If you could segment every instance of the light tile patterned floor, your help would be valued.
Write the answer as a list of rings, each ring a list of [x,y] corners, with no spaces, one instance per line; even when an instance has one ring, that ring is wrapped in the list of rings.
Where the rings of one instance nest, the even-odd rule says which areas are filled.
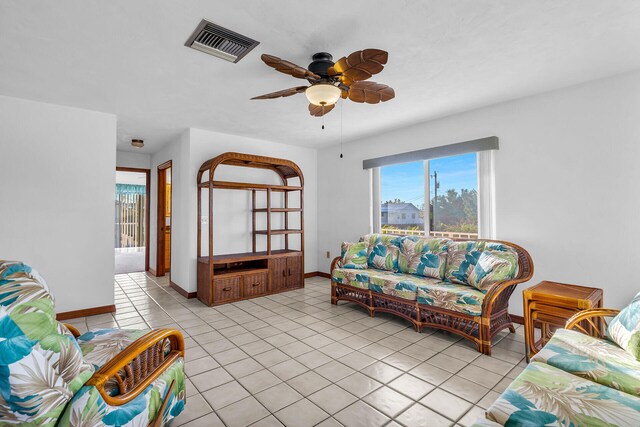
[[[166,327],[180,329],[185,335],[188,402],[185,411],[173,422],[173,426],[336,426],[346,427],[471,425],[524,367],[522,328],[516,334],[500,333],[492,358],[479,354],[470,344],[454,335],[432,330],[417,334],[408,322],[390,315],[379,315],[371,319],[365,310],[353,304],[342,302],[337,306],[330,305],[330,281],[322,278],[307,279],[305,289],[209,308],[194,299],[188,301],[168,287],[168,280],[140,273],[116,275],[116,314],[75,319],[71,323],[82,329],[108,327],[135,328]]]

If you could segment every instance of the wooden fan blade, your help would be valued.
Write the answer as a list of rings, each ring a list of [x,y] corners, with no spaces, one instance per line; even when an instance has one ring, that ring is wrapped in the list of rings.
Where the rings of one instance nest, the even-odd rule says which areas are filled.
[[[350,87],[349,94],[349,99],[354,102],[363,103],[376,104],[380,102],[385,102],[395,97],[395,93],[393,89],[387,85],[371,82],[360,81],[355,83]]]
[[[313,104],[310,103],[308,108],[311,115],[316,117],[320,117],[330,112],[335,106],[335,104],[323,106],[320,106]]]
[[[322,77],[302,67],[285,60],[279,58],[271,55],[266,54],[262,54],[261,58],[265,64],[273,68],[282,73],[290,75],[297,78],[318,80]]]
[[[296,87],[283,90],[262,95],[251,98],[252,100],[257,99],[273,99],[281,97],[287,97],[299,93],[304,92],[307,88],[307,86],[300,86]]]
[[[382,71],[388,59],[388,52],[377,49],[366,49],[354,52],[347,57],[340,58],[329,70],[329,75],[342,74],[341,79],[347,85],[354,81],[360,81],[365,80]]]

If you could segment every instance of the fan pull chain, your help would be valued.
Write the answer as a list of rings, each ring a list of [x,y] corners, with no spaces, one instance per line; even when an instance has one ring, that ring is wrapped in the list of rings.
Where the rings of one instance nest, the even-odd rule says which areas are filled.
[[[321,105],[322,111],[322,127],[321,127],[324,131],[325,127],[324,122],[324,104]]]
[[[343,152],[342,154],[343,148],[343,105],[344,101],[340,99],[340,121],[341,119],[340,128],[340,157],[342,160],[343,156]]]

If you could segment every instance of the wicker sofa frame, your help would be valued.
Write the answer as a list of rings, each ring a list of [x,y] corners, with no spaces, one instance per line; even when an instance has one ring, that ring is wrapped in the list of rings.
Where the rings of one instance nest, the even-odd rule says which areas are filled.
[[[517,285],[531,279],[534,269],[533,262],[528,252],[512,242],[478,239],[482,241],[505,244],[517,251],[519,268],[517,276],[509,281],[496,282],[487,292],[482,304],[482,314],[477,316],[433,306],[427,305],[393,296],[335,282],[332,274],[331,289],[331,303],[335,305],[341,300],[352,302],[361,305],[368,310],[371,317],[377,312],[385,312],[394,314],[407,320],[412,323],[417,332],[421,332],[426,327],[445,330],[459,335],[475,344],[479,352],[491,356],[492,338],[502,330],[508,328],[510,332],[515,333],[515,329],[511,318],[508,312],[508,302]],[[331,273],[339,264],[341,257],[335,257],[331,264]]]

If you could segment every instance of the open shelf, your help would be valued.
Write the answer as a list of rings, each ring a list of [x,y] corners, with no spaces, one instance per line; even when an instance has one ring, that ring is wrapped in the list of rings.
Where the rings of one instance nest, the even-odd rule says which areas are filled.
[[[197,257],[197,298],[205,304],[212,306],[304,287],[304,180],[301,169],[290,160],[227,151],[203,163],[198,172],[197,181],[198,202]],[[251,243],[245,249],[252,248],[251,252],[210,255],[203,256],[203,252],[221,248],[214,236],[213,223],[214,211],[225,206],[214,206],[214,189],[222,189],[247,191],[251,200],[249,213],[251,217]],[[215,179],[216,168],[221,165],[265,169],[273,172],[276,180],[270,179],[263,183],[234,182]],[[267,239],[257,238],[256,235],[265,235]],[[275,235],[283,235],[278,239],[271,239]],[[202,220],[207,216],[211,217],[209,221]],[[299,215],[287,215],[291,212]]]
[[[212,181],[213,189],[226,189],[249,190],[265,191],[269,190],[278,192],[295,191],[300,191],[304,188],[300,186],[278,185],[274,185],[251,183],[232,182],[224,181]],[[197,185],[202,188],[209,188],[209,182],[204,182]]]
[[[255,260],[276,258],[296,254],[300,254],[303,252],[299,250],[288,250],[283,249],[279,250],[272,250],[270,255],[265,251],[240,253],[216,255],[213,256],[213,264],[223,264]],[[198,257],[198,262],[207,264],[209,261],[209,257]]]
[[[301,234],[303,230],[299,229],[271,229],[270,231],[268,230],[256,230],[255,232],[256,234],[265,235],[271,234],[272,235],[278,235],[297,234]]]
[[[270,210],[272,213],[275,212],[302,212],[302,208],[271,208]],[[255,209],[252,211],[257,212],[268,212],[268,209],[264,208],[258,208],[260,209]]]

